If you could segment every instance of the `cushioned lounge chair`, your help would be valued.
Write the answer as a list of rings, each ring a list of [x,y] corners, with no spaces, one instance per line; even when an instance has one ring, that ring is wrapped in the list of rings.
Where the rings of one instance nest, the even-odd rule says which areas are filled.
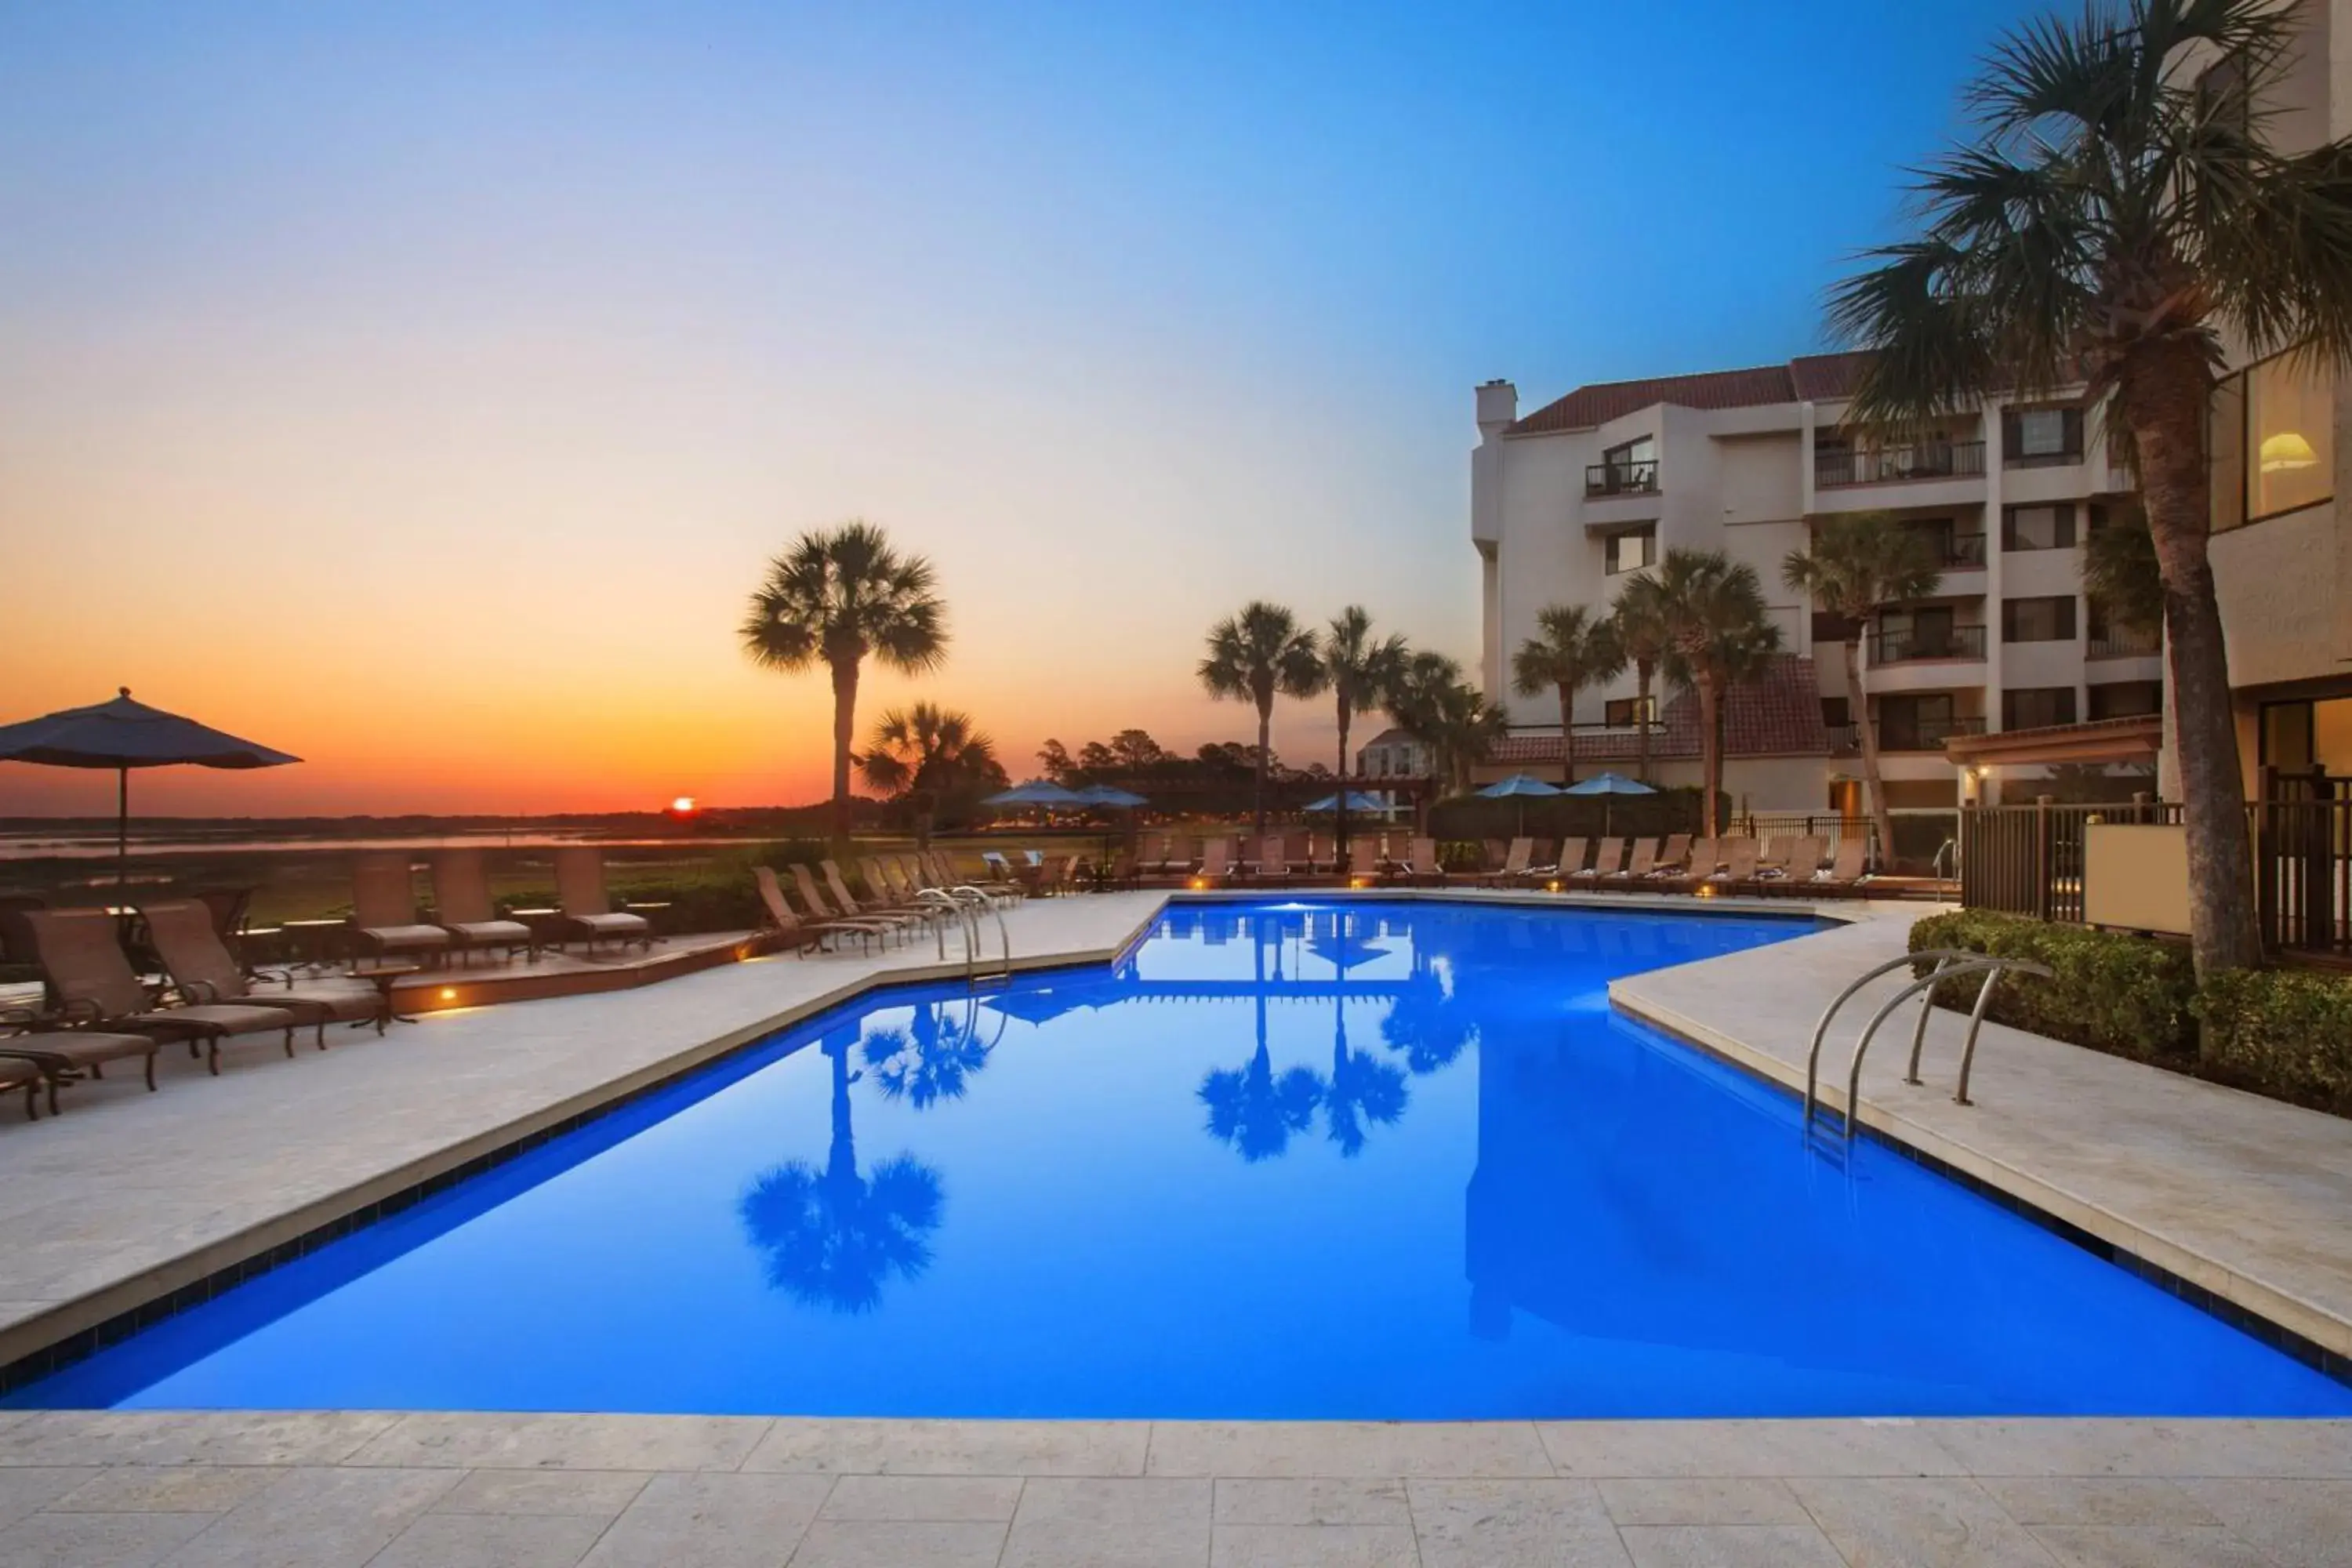
[[[193,1004],[162,1007],[133,969],[118,939],[115,916],[101,909],[29,910],[26,915],[38,962],[59,1005],[57,1016],[62,1020],[110,1034],[185,1041],[206,1060],[208,1070],[217,1075],[219,1043],[226,1037],[279,1034],[287,1055],[293,1056],[296,1021],[286,1010],[247,1004]]]
[[[1627,840],[1622,837],[1607,837],[1601,840],[1591,866],[1585,868],[1563,873],[1563,879],[1588,885],[1598,885],[1602,879],[1612,877],[1619,871],[1626,853]]]
[[[831,922],[853,921],[876,928],[880,931],[905,937],[915,922],[907,920],[876,915],[853,915],[845,909],[835,907],[821,889],[810,867],[804,863],[795,863],[789,868],[803,907],[818,921]],[[839,880],[836,868],[834,880]]]
[[[1712,837],[1697,837],[1691,842],[1681,867],[1674,869],[1662,868],[1654,874],[1656,880],[1665,885],[1668,890],[1688,891],[1714,873],[1720,862],[1719,840]]]
[[[887,929],[877,924],[850,921],[804,920],[790,904],[772,869],[763,864],[753,867],[755,880],[768,918],[788,943],[803,957],[811,948],[819,947],[829,939],[836,943],[844,937],[855,936],[869,950],[875,941],[887,935]]]
[[[388,991],[366,980],[294,981],[287,972],[268,972],[265,977],[281,981],[283,989],[255,985],[217,933],[203,904],[192,900],[146,901],[139,906],[153,947],[179,994],[192,1003],[247,1005],[278,1008],[313,1027],[316,1045],[323,1049],[328,1023],[373,1024],[381,1036],[393,1015]]]
[[[1794,838],[1786,848],[1778,866],[1759,866],[1755,880],[1757,892],[1763,893],[1785,891],[1809,884],[1819,871],[1827,850],[1827,837],[1818,836],[1804,836]]]
[[[354,856],[352,930],[355,951],[379,959],[429,959],[445,954],[452,942],[451,934],[439,926],[424,922],[418,919],[410,855],[405,851],[364,851]]]
[[[1530,868],[1529,875],[1531,881],[1564,881],[1582,871],[1587,856],[1589,840],[1582,837],[1573,837],[1561,841],[1556,856],[1552,857],[1549,864],[1539,864]]]
[[[648,952],[654,936],[649,920],[642,914],[614,909],[606,886],[602,851],[593,847],[576,846],[556,849],[553,863],[562,931],[582,936],[592,956],[597,941],[614,941],[625,948],[633,942]]]
[[[1863,885],[1870,879],[1865,871],[1868,847],[1867,838],[1858,832],[1841,837],[1830,867],[1811,879],[1802,879],[1792,885],[1790,891],[1818,895],[1861,896]]]
[[[1644,837],[1632,841],[1630,858],[1615,872],[1597,879],[1597,884],[1614,889],[1645,885],[1654,867],[1657,845],[1654,840]]]
[[[1755,881],[1759,847],[1753,837],[1734,837],[1723,840],[1721,849],[1723,864],[1709,882],[1724,892],[1740,891]]]
[[[1492,887],[1508,886],[1527,879],[1535,843],[1531,837],[1518,837],[1509,840],[1499,867],[1481,877],[1485,885]]]
[[[1688,833],[1675,833],[1668,836],[1664,846],[1655,857],[1650,874],[1654,879],[1676,877],[1686,874],[1694,836]]]
[[[479,849],[461,848],[436,852],[430,861],[436,922],[450,933],[454,948],[462,953],[503,949],[510,958],[517,951],[536,958],[536,935],[526,923],[497,916],[483,857]]]

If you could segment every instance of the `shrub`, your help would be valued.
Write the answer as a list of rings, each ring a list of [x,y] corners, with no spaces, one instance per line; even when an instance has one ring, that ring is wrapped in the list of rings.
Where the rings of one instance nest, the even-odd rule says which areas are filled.
[[[2038,961],[2054,973],[2053,981],[2016,973],[2003,977],[1989,1009],[1989,1017],[2029,1031],[2115,1054],[2138,1058],[2178,1058],[2196,1051],[2191,1005],[2197,988],[2186,948],[2141,937],[2054,924],[1985,910],[1963,910],[1923,919],[1910,931],[1910,949],[1952,948]],[[1965,1009],[1972,1005],[1979,976],[1958,977],[1937,988],[1939,1004]]]
[[[2210,1029],[2216,1066],[2272,1093],[2343,1113],[2352,1110],[2352,982],[2326,975],[2287,971],[2231,971],[2211,976],[2195,1001],[2195,1012]]]

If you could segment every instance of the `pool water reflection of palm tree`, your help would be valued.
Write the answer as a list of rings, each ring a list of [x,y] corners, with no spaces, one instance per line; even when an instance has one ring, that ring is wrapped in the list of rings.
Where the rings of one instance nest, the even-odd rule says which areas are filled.
[[[854,1314],[878,1308],[884,1285],[893,1279],[916,1279],[929,1267],[932,1255],[929,1237],[943,1218],[943,1191],[939,1173],[903,1152],[861,1174],[855,1148],[849,1089],[859,1076],[849,1069],[848,1056],[856,1040],[853,1026],[824,1038],[821,1047],[832,1064],[832,1135],[827,1160],[821,1171],[800,1160],[784,1163],[758,1176],[739,1200],[739,1216],[763,1259],[768,1283],[803,1303]]]
[[[967,1091],[968,1079],[986,1067],[994,1045],[980,1040],[971,1011],[961,1018],[942,1016],[937,1004],[927,1000],[915,1005],[908,1027],[877,1030],[866,1037],[860,1049],[881,1093],[888,1100],[904,1100],[919,1111],[942,1100],[961,1099]]]
[[[1408,979],[1381,1022],[1381,1033],[1390,1048],[1404,1052],[1407,1068],[1417,1077],[1434,1073],[1454,1062],[1478,1036],[1475,1016],[1456,986],[1450,989],[1422,947],[1416,943]]]
[[[1409,1099],[1405,1074],[1391,1063],[1349,1048],[1345,1027],[1345,997],[1335,998],[1334,1056],[1330,1077],[1322,1093],[1327,1135],[1339,1147],[1343,1156],[1353,1158],[1365,1144],[1365,1121],[1391,1126],[1401,1119]]]

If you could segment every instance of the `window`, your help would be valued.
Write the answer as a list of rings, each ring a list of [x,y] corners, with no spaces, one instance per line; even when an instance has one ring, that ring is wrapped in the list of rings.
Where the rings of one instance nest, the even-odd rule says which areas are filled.
[[[1939,749],[1947,737],[1955,731],[1954,700],[1950,693],[1934,693],[1912,696],[1891,696],[1879,699],[1877,724],[1879,743],[1883,749],[1900,752]]]
[[[2003,458],[2005,466],[2017,467],[2079,462],[2083,450],[2083,411],[2077,406],[2011,409],[2003,414]]]
[[[1656,721],[1656,698],[1653,695],[1647,699],[1638,698],[1606,700],[1604,707],[1604,722],[1610,728],[1630,728],[1645,721],[1654,725]]]
[[[2302,364],[2290,353],[2259,363],[2221,383],[2213,398],[2210,433],[2214,531],[2223,531],[2329,500],[2333,492],[2334,384],[2326,368]]]
[[[2005,508],[2002,527],[2003,551],[2015,552],[2074,548],[2075,542],[2074,512],[2071,503]]]
[[[2242,132],[2251,124],[2252,103],[2244,52],[2233,49],[2200,73],[2194,86],[2196,104],[2201,113],[2215,120],[2233,122]]]
[[[1605,541],[1607,574],[1613,575],[1647,567],[1655,562],[1655,524],[1638,529],[1610,534]]]
[[[1822,716],[1824,727],[1832,731],[1843,731],[1851,724],[1849,699],[1840,697],[1821,699]]]
[[[1604,449],[1601,462],[1590,468],[1587,476],[1588,495],[1644,494],[1656,492],[1658,473],[1654,438],[1647,436]]]
[[[2005,689],[2002,694],[2003,725],[2004,730],[2032,729],[2072,724],[2076,721],[2075,689],[2071,687]]]
[[[2154,681],[2132,681],[2093,685],[2088,689],[2088,717],[2093,721],[2153,716],[2161,713],[2161,683]]]
[[[1937,518],[1914,519],[1907,524],[1924,538],[1938,563],[1946,568],[1981,568],[1985,563],[1985,541],[1980,522],[1977,519]]]
[[[2075,600],[2071,596],[2004,599],[2002,605],[2002,642],[2072,641],[2076,636]]]

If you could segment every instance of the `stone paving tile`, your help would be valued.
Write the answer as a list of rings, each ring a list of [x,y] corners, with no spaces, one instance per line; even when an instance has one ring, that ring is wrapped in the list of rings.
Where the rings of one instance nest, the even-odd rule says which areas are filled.
[[[436,1512],[578,1516],[610,1521],[634,1500],[651,1479],[650,1471],[484,1469],[471,1472],[435,1505]]]
[[[1830,1540],[1850,1562],[1910,1565],[1914,1568],[2047,1568],[2053,1558],[1974,1481],[1962,1478],[1860,1479],[1793,1479],[1789,1484]]]
[[[1810,1525],[1811,1518],[1782,1480],[1761,1479],[1605,1479],[1595,1483],[1605,1508],[1618,1526],[1743,1525]]]
[[[935,1420],[778,1419],[740,1467],[747,1471],[1009,1476],[1108,1476],[1141,1474],[1151,1426],[1144,1422]]]
[[[886,1521],[836,1521],[821,1519],[810,1526],[790,1560],[793,1568],[994,1568],[1005,1540],[1006,1527],[1003,1522]]]
[[[2352,1478],[2352,1422],[2325,1421],[2044,1419],[1935,1421],[1922,1425],[1975,1476],[2103,1476]]]
[[[1847,1568],[1847,1562],[1819,1530],[1810,1524],[1630,1525],[1621,1532],[1633,1568]],[[1904,1559],[1885,1559],[1889,1568]],[[1874,1568],[1883,1560],[1870,1559]]]
[[[90,1479],[45,1506],[51,1511],[135,1512],[148,1511],[217,1513],[230,1510],[275,1481],[281,1472],[266,1467],[127,1466],[87,1472]],[[0,1472],[1,1476],[38,1472]]]
[[[2040,1526],[2032,1532],[2063,1568],[2272,1568],[2272,1560],[2220,1527]],[[2344,1542],[2338,1542],[2336,1562],[2343,1562]]]
[[[2182,1490],[2236,1534],[2254,1545],[2283,1568],[2342,1568],[2352,1549],[2352,1483],[2337,1479],[2188,1479],[2179,1483]]]
[[[173,1568],[360,1568],[457,1483],[451,1472],[299,1467],[285,1471],[276,1483],[242,1502],[164,1560]]]
[[[1115,1521],[1067,1517],[1024,1522],[1016,1516],[999,1561],[1001,1568],[1204,1568],[1212,1552],[1212,1527],[1205,1512],[1197,1522],[1157,1521]]]
[[[390,1414],[357,1412],[182,1412],[41,1411],[0,1433],[0,1466],[151,1464],[320,1465],[338,1463],[399,1418]]]
[[[370,1568],[575,1568],[604,1531],[604,1521],[563,1515],[428,1513],[412,1524],[368,1564]]]
[[[1070,1521],[1108,1524],[1209,1523],[1213,1517],[1213,1483],[1208,1479],[1117,1478],[1036,1478],[1024,1484],[1015,1518],[1016,1524]]]
[[[940,1476],[876,1476],[845,1475],[836,1480],[819,1514],[824,1520],[961,1522],[1010,1522],[1024,1485],[1020,1478]]]
[[[2169,1480],[2151,1478],[2096,1477],[2013,1478],[1979,1477],[1977,1483],[2011,1517],[2025,1525],[2204,1527],[2221,1521],[2182,1487]]]
[[[1905,1421],[1782,1420],[1779,1421],[1635,1421],[1538,1423],[1542,1443],[1562,1474],[1595,1478],[1919,1476],[1961,1474],[1961,1464],[1922,1426]]]
[[[664,1470],[732,1470],[740,1467],[770,1429],[767,1418],[615,1415],[497,1415],[433,1412],[405,1415],[344,1461],[354,1466],[442,1466],[470,1468],[560,1468]]]
[[[788,1559],[830,1490],[832,1479],[822,1476],[688,1473],[656,1475],[600,1539],[584,1562],[595,1568],[772,1568]]]
[[[0,1568],[151,1568],[215,1522],[216,1516],[206,1512],[138,1511],[134,1512],[46,1512],[31,1515],[0,1531]]]
[[[52,1505],[102,1474],[98,1469],[81,1467],[60,1468],[24,1468],[0,1470],[0,1526]]]
[[[1410,1525],[1370,1525],[1220,1524],[1213,1531],[1211,1568],[1420,1568],[1422,1562]]]
[[[1626,1563],[1626,1553],[1596,1488],[1589,1481],[1564,1479],[1414,1479],[1407,1481],[1409,1501],[1424,1568],[1596,1568]]]
[[[1267,1422],[1158,1422],[1152,1426],[1148,1471],[1161,1476],[1493,1477],[1547,1477],[1555,1473],[1532,1425],[1522,1422],[1440,1423]]]
[[[1213,1515],[1216,1524],[1321,1525],[1409,1525],[1412,1521],[1405,1487],[1402,1479],[1266,1479],[1220,1477],[1214,1481]]]

